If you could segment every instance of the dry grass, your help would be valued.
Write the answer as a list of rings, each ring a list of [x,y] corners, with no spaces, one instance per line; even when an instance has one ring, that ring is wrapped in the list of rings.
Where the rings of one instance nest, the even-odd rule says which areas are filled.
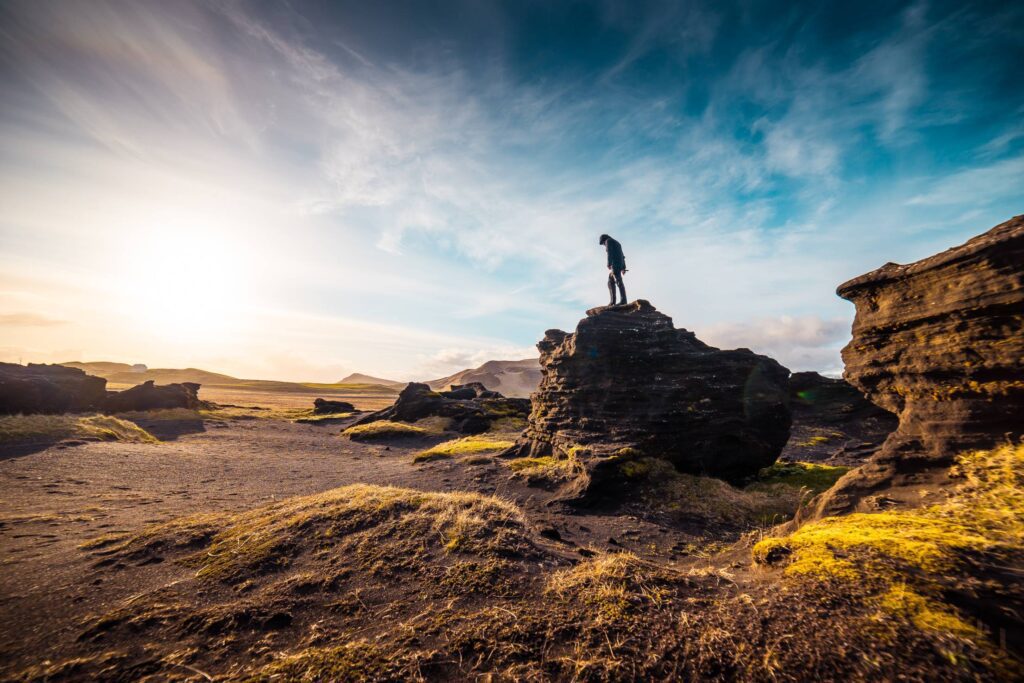
[[[477,436],[470,436],[445,442],[414,455],[413,462],[420,462],[430,461],[438,459],[449,458],[456,455],[474,455],[497,452],[509,448],[513,445],[513,441],[488,438]]]
[[[361,441],[387,440],[397,438],[437,436],[444,433],[450,426],[451,419],[442,417],[428,417],[412,423],[408,423],[386,420],[379,420],[351,427],[343,431],[342,435],[354,440]]]
[[[16,415],[0,417],[0,443],[20,443],[53,442],[71,438],[140,443],[158,443],[155,437],[131,422],[107,415]]]

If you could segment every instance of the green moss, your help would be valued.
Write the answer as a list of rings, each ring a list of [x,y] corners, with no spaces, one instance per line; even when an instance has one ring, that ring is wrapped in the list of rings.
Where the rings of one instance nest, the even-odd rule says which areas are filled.
[[[778,484],[807,489],[814,493],[818,493],[829,488],[851,468],[846,467],[822,465],[814,463],[798,462],[777,462],[769,467],[763,469],[759,472],[757,480],[750,488],[757,491],[758,485],[767,486]]]

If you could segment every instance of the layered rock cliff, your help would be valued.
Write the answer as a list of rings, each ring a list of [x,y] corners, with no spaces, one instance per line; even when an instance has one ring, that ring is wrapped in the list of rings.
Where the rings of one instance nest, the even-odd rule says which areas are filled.
[[[955,456],[964,450],[985,448],[1024,436],[1024,216],[1018,216],[955,248],[908,265],[889,264],[842,284],[836,292],[856,305],[851,341],[841,352],[846,365],[844,377],[878,405],[898,415],[899,425],[869,462],[849,474],[817,501],[814,514],[825,515],[854,510],[871,510],[895,503],[920,504],[942,487]]]
[[[574,498],[598,492],[602,485],[615,478],[626,462],[646,457],[666,459],[681,471],[718,477],[733,481],[742,480],[774,462],[789,436],[788,370],[775,361],[745,349],[724,351],[708,346],[687,330],[674,328],[672,320],[643,299],[627,305],[590,309],[573,334],[551,329],[538,345],[541,354],[542,380],[533,397],[529,426],[511,454],[536,457],[550,455],[578,460],[580,475],[565,494]]]

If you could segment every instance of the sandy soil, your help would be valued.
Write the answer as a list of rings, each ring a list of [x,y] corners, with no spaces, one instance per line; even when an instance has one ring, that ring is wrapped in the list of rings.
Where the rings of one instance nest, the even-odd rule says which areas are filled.
[[[545,505],[552,495],[513,478],[500,460],[473,465],[455,460],[413,464],[414,454],[442,439],[393,442],[389,445],[357,444],[338,434],[345,425],[319,426],[265,418],[235,418],[146,425],[165,442],[157,444],[70,442],[28,448],[0,447],[0,484],[5,492],[0,507],[0,671],[13,672],[56,655],[81,634],[86,618],[109,610],[143,593],[183,578],[186,570],[172,563],[143,567],[105,564],[78,548],[83,543],[105,534],[131,533],[151,524],[194,513],[244,510],[279,498],[313,493],[352,483],[386,484],[430,490],[472,490],[508,497],[523,505],[536,529],[556,529],[567,553],[586,554],[589,549],[623,548],[662,562],[682,565],[699,561],[684,554],[700,538],[685,531],[660,525],[623,511],[570,511]],[[259,399],[279,406],[279,394]],[[252,393],[239,403],[254,404]]]

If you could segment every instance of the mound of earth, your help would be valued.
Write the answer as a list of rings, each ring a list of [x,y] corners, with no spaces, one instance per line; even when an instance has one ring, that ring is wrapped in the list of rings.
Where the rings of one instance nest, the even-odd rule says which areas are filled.
[[[56,414],[70,412],[85,412],[101,408],[107,396],[105,379],[88,375],[82,370],[58,365],[30,364],[26,366],[8,363],[0,363],[0,414]]]
[[[791,375],[789,380],[790,404],[793,416],[790,439],[780,456],[780,460],[798,462],[823,462],[833,465],[853,466],[860,465],[877,450],[899,423],[896,416],[868,401],[860,391],[844,380],[825,377],[815,372],[799,372]]]
[[[852,340],[843,350],[846,379],[878,405],[898,415],[899,426],[865,465],[847,475],[817,502],[815,514],[821,516],[850,511],[878,509],[896,504],[919,505],[933,500],[952,482],[947,474],[955,454],[1020,439],[1024,429],[1024,216],[1018,216],[959,246],[909,265],[891,264],[842,284],[836,292],[856,305]]]
[[[410,423],[426,418],[437,417],[451,420],[450,430],[465,434],[477,434],[488,430],[495,421],[511,417],[525,418],[530,408],[529,400],[506,398],[495,392],[489,391],[479,384],[464,385],[447,392],[440,393],[421,383],[409,383],[401,392],[393,405],[363,417],[354,423],[356,427],[378,421]]]
[[[673,328],[672,320],[642,299],[632,304],[591,309],[573,334],[551,329],[539,344],[543,378],[533,398],[528,428],[510,455],[535,458],[553,457],[578,463],[576,475],[565,489],[565,498],[588,498],[621,478],[623,463],[645,457],[665,459],[682,472],[712,476],[736,482],[749,478],[775,461],[789,437],[788,370],[770,358],[745,350],[723,351],[707,345],[687,330]]]

